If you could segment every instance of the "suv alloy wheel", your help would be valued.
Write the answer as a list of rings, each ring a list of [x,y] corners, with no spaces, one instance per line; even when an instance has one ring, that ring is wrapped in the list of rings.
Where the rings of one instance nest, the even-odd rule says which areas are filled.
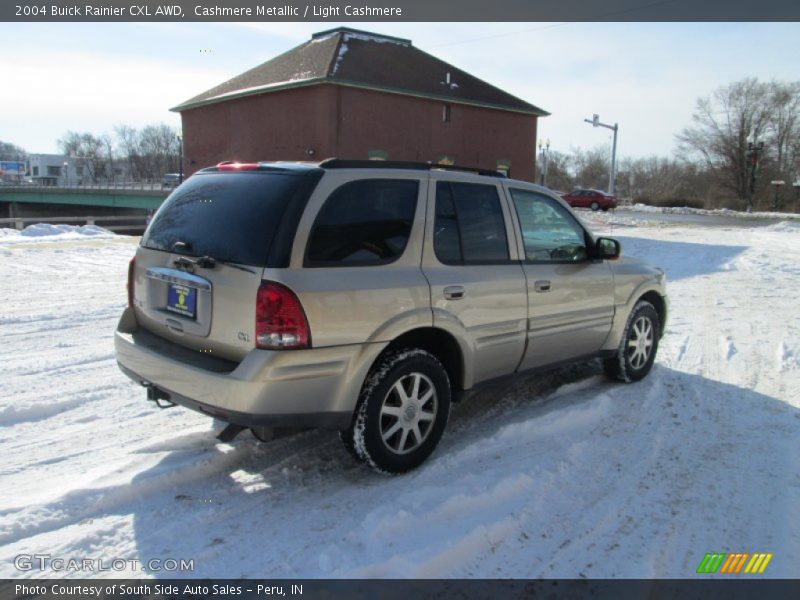
[[[653,305],[649,302],[643,300],[637,303],[629,316],[621,342],[616,355],[604,361],[604,369],[608,376],[628,383],[640,380],[646,376],[652,368],[657,351],[660,334],[660,323],[658,314]]]
[[[377,364],[363,386],[355,418],[350,430],[343,432],[341,437],[349,451],[374,469],[389,473],[401,473],[414,468],[420,464],[433,452],[443,433],[449,414],[451,395],[449,379],[443,366],[432,354],[420,349],[405,349],[387,353]]]

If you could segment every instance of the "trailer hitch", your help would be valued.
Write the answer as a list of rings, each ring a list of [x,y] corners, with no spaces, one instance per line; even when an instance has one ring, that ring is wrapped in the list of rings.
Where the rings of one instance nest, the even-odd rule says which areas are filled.
[[[221,442],[226,443],[231,442],[239,433],[247,428],[243,426],[234,424],[228,424],[215,438]]]
[[[176,404],[170,400],[170,395],[166,392],[149,383],[143,383],[144,387],[146,388],[147,400],[152,401],[160,408],[164,409],[176,406]]]

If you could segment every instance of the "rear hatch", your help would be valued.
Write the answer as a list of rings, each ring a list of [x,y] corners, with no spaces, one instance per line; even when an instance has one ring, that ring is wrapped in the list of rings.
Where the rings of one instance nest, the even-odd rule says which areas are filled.
[[[205,169],[189,179],[167,198],[146,230],[136,254],[133,275],[133,303],[138,324],[154,334],[188,348],[229,360],[239,361],[254,347],[256,299],[264,268],[286,268],[288,264],[295,229],[307,201],[321,175],[320,169],[254,168],[250,170],[225,170]]]

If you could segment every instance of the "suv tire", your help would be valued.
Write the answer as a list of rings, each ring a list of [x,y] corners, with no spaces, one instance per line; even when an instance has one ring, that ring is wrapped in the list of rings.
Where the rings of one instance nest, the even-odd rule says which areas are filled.
[[[350,453],[375,470],[392,474],[401,473],[417,467],[432,453],[442,436],[449,416],[451,393],[449,379],[445,369],[436,357],[424,350],[415,348],[390,351],[376,363],[363,385],[351,429],[342,433],[341,438]]]
[[[619,348],[614,356],[604,361],[604,370],[609,377],[628,383],[641,380],[650,372],[657,352],[660,335],[660,322],[658,314],[653,305],[646,301],[639,301],[634,307],[628,319]]]

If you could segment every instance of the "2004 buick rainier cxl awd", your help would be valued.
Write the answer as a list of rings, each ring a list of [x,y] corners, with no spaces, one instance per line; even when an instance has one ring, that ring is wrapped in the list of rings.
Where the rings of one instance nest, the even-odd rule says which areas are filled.
[[[547,189],[490,172],[422,164],[330,159],[321,163],[225,163],[197,172],[170,195],[150,223],[129,266],[128,303],[115,336],[116,355],[122,371],[145,386],[150,400],[182,405],[230,423],[221,435],[224,440],[249,427],[261,440],[275,428],[321,427],[340,430],[342,441],[355,458],[381,471],[395,473],[415,468],[431,454],[443,434],[452,401],[482,382],[523,371],[594,356],[601,357],[609,376],[628,382],[639,380],[651,370],[667,315],[664,271],[620,255],[620,245],[615,239],[593,236],[562,200]]]

